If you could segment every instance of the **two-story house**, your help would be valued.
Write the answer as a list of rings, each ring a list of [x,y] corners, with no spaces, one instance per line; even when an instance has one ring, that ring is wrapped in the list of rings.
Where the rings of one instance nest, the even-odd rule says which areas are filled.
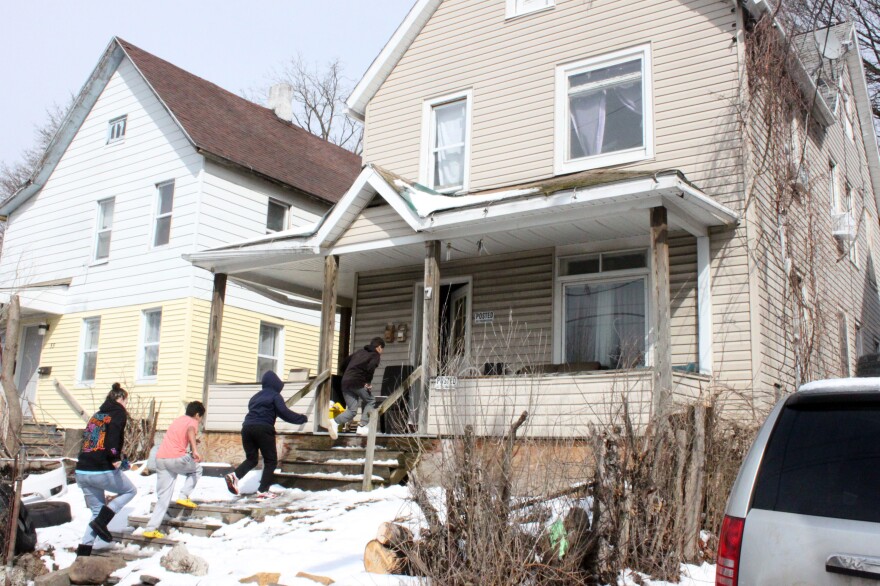
[[[180,413],[183,403],[203,397],[211,299],[216,279],[182,259],[183,254],[315,223],[344,193],[361,169],[359,156],[324,141],[276,115],[276,111],[249,102],[124,41],[114,37],[85,85],[31,180],[0,208],[8,220],[0,265],[0,286],[5,297],[18,294],[23,312],[16,380],[25,416],[67,427],[81,426],[77,411],[80,406],[90,414],[117,380],[142,400],[154,399],[161,407],[160,428]],[[224,281],[225,323],[215,381],[255,381],[269,368],[283,375],[291,368],[315,368],[319,320],[314,304],[240,280]],[[290,92],[276,106],[290,110]]]
[[[762,163],[778,154],[760,152],[758,138],[767,122],[755,113],[762,96],[750,50],[756,46],[769,10],[762,1],[681,0],[649,1],[515,0],[419,0],[348,99],[349,114],[365,121],[364,170],[332,212],[310,232],[202,251],[188,257],[204,269],[270,283],[287,282],[291,290],[324,286],[324,315],[333,315],[340,296],[353,300],[351,336],[355,348],[376,335],[387,336],[382,368],[406,372],[422,366],[422,382],[407,397],[408,419],[420,432],[441,433],[470,422],[481,433],[503,431],[524,409],[530,412],[528,433],[537,437],[582,436],[590,423],[609,420],[625,395],[636,418],[709,393],[720,396],[726,409],[745,418],[759,418],[781,393],[791,392],[802,379],[848,375],[880,335],[880,312],[871,256],[877,245],[878,151],[853,27],[839,26],[830,33],[842,50],[833,53],[812,34],[797,39],[796,50],[820,54],[808,68],[806,56],[776,67],[771,75],[794,80],[802,108],[783,124],[799,130],[786,140],[787,153],[801,152],[791,182],[808,166],[812,192],[782,209]],[[792,222],[788,241],[810,242],[810,265],[788,258],[788,244],[779,245],[781,217],[811,217],[811,222]],[[330,344],[332,329],[325,326],[322,345]]]

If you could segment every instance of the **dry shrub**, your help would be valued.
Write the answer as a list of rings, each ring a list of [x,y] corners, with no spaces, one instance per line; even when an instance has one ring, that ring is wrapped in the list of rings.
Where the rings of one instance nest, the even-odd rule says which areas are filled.
[[[158,421],[159,411],[155,399],[146,400],[131,393],[126,409],[128,413],[128,419],[125,432],[124,449],[126,456],[133,461],[147,459],[152,448]]]

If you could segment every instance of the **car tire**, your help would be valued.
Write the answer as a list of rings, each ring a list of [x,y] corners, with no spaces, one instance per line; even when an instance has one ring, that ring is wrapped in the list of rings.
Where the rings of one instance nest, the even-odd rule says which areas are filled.
[[[31,520],[30,515],[25,505],[19,502],[19,513],[16,525],[16,533],[15,554],[18,555],[35,551],[37,542],[37,538],[36,529]],[[3,516],[5,520],[12,502],[12,492],[8,486],[0,484],[0,512],[4,513]]]
[[[67,502],[49,501],[33,503],[26,505],[32,524],[37,528],[42,528],[55,526],[70,522],[72,518],[70,506]]]

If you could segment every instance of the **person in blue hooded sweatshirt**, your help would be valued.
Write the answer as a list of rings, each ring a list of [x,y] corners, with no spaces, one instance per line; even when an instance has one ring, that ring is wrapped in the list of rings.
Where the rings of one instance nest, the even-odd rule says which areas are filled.
[[[225,476],[227,487],[234,494],[239,495],[238,480],[242,478],[258,464],[258,452],[263,456],[263,469],[256,498],[265,499],[274,498],[275,494],[270,492],[277,460],[275,422],[278,417],[292,424],[305,424],[308,420],[307,416],[291,411],[286,405],[281,395],[285,383],[271,370],[264,374],[261,381],[262,389],[250,398],[248,406],[248,412],[244,420],[241,433],[245,459],[233,472]]]

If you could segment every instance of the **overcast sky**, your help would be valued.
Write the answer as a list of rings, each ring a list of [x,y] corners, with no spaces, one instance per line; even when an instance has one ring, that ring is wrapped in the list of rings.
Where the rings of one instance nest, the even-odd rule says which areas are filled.
[[[44,121],[46,109],[54,103],[62,104],[82,87],[114,34],[180,67],[236,93],[266,84],[265,77],[290,57],[300,52],[307,62],[325,63],[338,56],[354,85],[402,21],[415,0],[97,0],[0,0],[0,160],[9,163],[18,160],[20,152],[33,143],[34,127]]]

